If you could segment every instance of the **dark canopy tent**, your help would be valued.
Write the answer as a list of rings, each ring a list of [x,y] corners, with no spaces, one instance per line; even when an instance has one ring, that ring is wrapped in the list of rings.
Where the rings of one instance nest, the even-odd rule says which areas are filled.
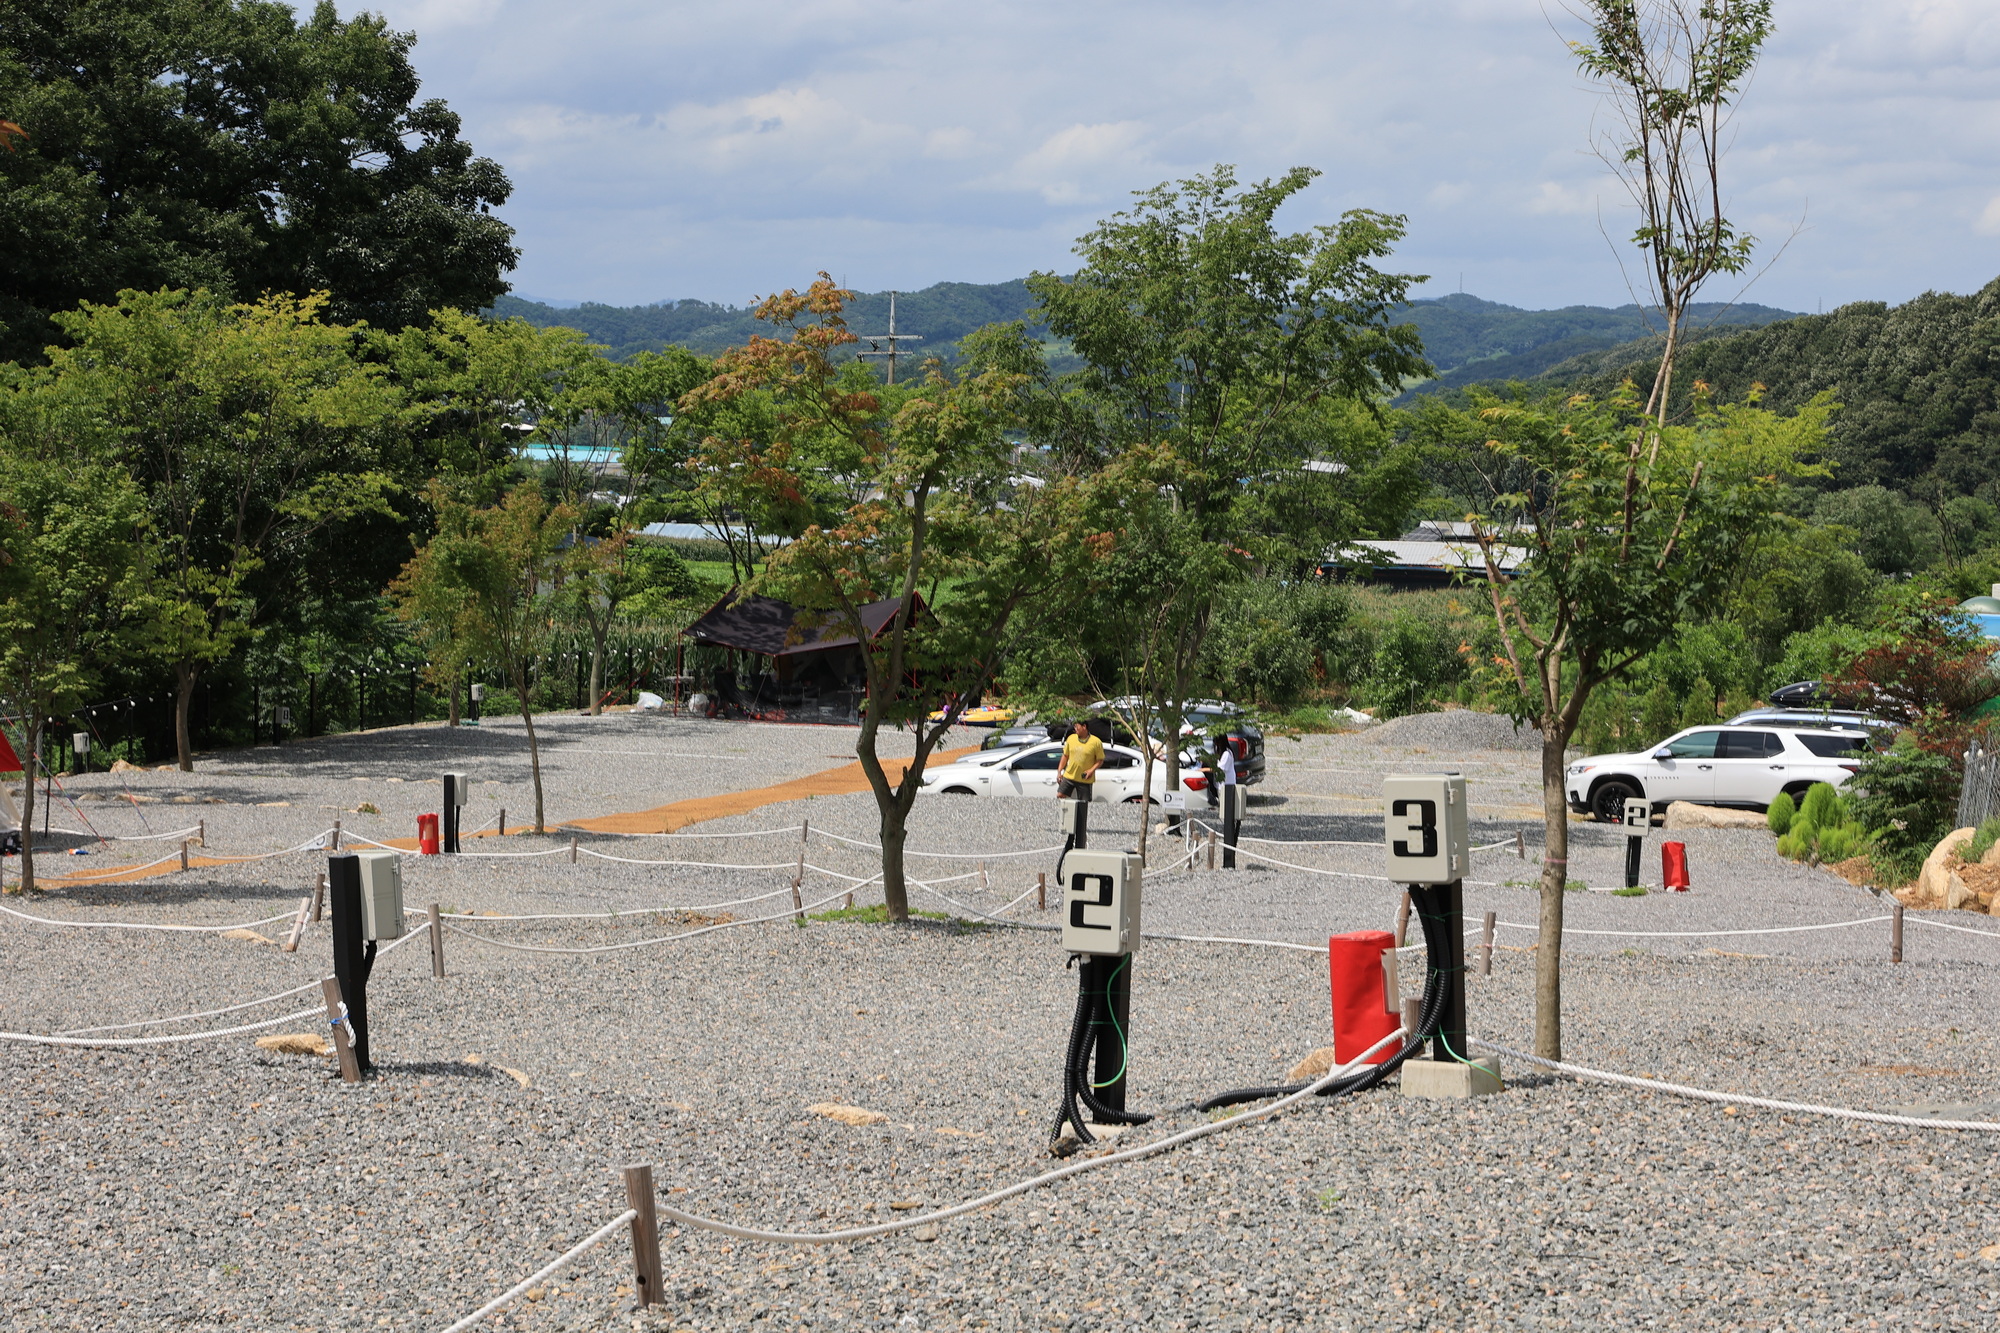
[[[790,710],[817,705],[824,711],[829,704],[840,713],[852,712],[865,678],[858,641],[837,613],[807,610],[778,599],[755,595],[740,599],[733,589],[682,632],[683,638],[700,647],[728,649],[770,659],[770,667],[746,697],[738,691],[733,672],[717,673],[716,690],[723,703],[755,709],[772,703]],[[901,602],[893,597],[860,607],[861,626],[871,642],[892,622]]]

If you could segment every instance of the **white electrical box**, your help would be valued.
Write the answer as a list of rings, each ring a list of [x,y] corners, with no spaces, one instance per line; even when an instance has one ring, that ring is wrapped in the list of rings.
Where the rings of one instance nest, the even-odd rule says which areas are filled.
[[[1652,815],[1650,802],[1642,799],[1625,801],[1623,811],[1623,821],[1629,830],[1642,830],[1651,826]]]
[[[371,940],[398,939],[405,933],[402,878],[398,853],[387,851],[370,851],[357,854],[359,870],[364,938]]]
[[[1461,774],[1391,775],[1384,780],[1385,846],[1389,879],[1403,884],[1446,884],[1463,878],[1469,866],[1469,815],[1466,780]]]
[[[461,807],[469,803],[469,779],[465,773],[446,772],[443,776],[444,804],[448,806]]]
[[[87,754],[90,749],[91,741],[90,735],[85,732],[73,733],[72,742],[74,752],[79,755]]]
[[[1083,822],[1087,819],[1086,802],[1067,799],[1059,800],[1060,812],[1060,831],[1067,836],[1075,837],[1080,830],[1088,826]]]
[[[1098,955],[1121,955],[1135,951],[1140,941],[1141,917],[1142,863],[1136,854],[1110,851],[1074,850],[1064,860],[1062,945],[1068,952]]]
[[[1244,787],[1233,783],[1223,785],[1220,790],[1220,816],[1226,824],[1240,823],[1243,819],[1247,804],[1247,793]]]

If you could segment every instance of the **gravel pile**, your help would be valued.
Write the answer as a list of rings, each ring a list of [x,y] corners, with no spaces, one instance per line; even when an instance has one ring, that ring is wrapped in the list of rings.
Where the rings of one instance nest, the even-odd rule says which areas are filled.
[[[378,1076],[357,1090],[338,1084],[325,1060],[259,1052],[249,1036],[116,1052],[0,1044],[10,1169],[0,1188],[0,1307],[10,1328],[442,1329],[623,1209],[617,1166],[648,1161],[673,1206],[756,1226],[811,1230],[865,1224],[965,1199],[1040,1172],[1075,982],[1047,934],[927,919],[907,930],[836,920],[744,926],[663,946],[592,955],[518,954],[447,936],[448,977],[433,981],[421,940],[381,959],[369,991]],[[1390,1090],[1312,1107],[1154,1160],[1093,1173],[926,1231],[863,1244],[791,1250],[696,1232],[666,1239],[667,1308],[634,1316],[623,1237],[589,1254],[503,1321],[526,1329],[949,1328],[1435,1328],[1992,1327],[2000,1299],[1987,1204],[1997,1173],[1987,1137],[1744,1112],[1510,1069],[1510,1092],[1472,1104],[1409,1102]],[[1569,1055],[1582,1063],[1765,1095],[1997,1119],[1994,942],[1911,925],[1905,965],[1889,965],[1886,927],[1745,938],[1571,938],[1564,985]],[[1329,1035],[1325,964],[1317,954],[1149,940],[1135,960],[1131,1101],[1162,1116],[1123,1140],[1138,1143],[1202,1122],[1186,1105],[1221,1088],[1271,1080]],[[619,911],[638,915],[477,926],[495,939],[560,948],[624,942],[692,927],[680,907],[788,887],[798,832],[751,839],[583,838],[580,845],[624,856],[734,862],[732,870],[568,860],[568,838],[507,837],[490,845],[552,858],[408,859],[409,899],[479,912]],[[330,968],[323,924],[297,953],[211,936],[51,929],[6,919],[0,1028],[46,1032],[209,1008],[315,981]],[[619,722],[552,745],[551,809],[581,816],[831,767],[851,732],[722,724],[681,736]],[[1569,897],[1570,924],[1606,929],[1711,930],[1851,919],[1887,911],[1871,894],[1777,858],[1765,834],[1689,831],[1696,893]],[[1273,743],[1271,780],[1252,808],[1244,848],[1321,871],[1380,874],[1380,813],[1364,805],[1381,772],[1420,764],[1425,742],[1385,750],[1369,735]],[[1396,889],[1378,881],[1269,867],[1148,874],[1148,928],[1307,941],[1393,920]],[[294,906],[318,859],[303,857],[4,902],[50,917],[228,923]],[[1054,860],[997,856],[1054,842],[1043,802],[919,801],[910,846],[974,858],[911,863],[920,876],[989,872],[943,891],[994,911]],[[1540,821],[1512,811],[1533,795],[1532,756],[1484,752],[1472,763],[1479,841],[1527,833],[1529,860],[1503,848],[1477,854],[1466,910],[1532,924]],[[872,874],[871,854],[821,836],[873,837],[866,795],[802,800],[699,826],[704,834],[811,824],[808,860],[833,872]],[[1469,982],[1473,1029],[1525,1046],[1533,1012],[1531,935],[1504,932],[1492,975]],[[726,774],[624,764],[589,749],[603,736],[668,736],[739,753]],[[1575,825],[1571,874],[1597,887],[1622,868],[1622,832]],[[438,763],[432,750],[406,760],[379,734],[352,740],[374,793]],[[341,791],[342,743],[326,743],[306,774],[265,775],[305,800]],[[229,835],[283,845],[309,818],[235,803]],[[1137,842],[1137,809],[1098,808],[1095,846]],[[882,1112],[882,1123],[850,1127],[807,1110],[828,1101]],[[807,898],[840,892],[844,881],[809,872]],[[1375,841],[1376,847],[1300,847],[1306,837]]]
[[[1387,721],[1358,735],[1375,746],[1426,747],[1438,752],[1496,750],[1539,752],[1543,738],[1537,728],[1517,725],[1505,716],[1462,709],[1410,714]]]

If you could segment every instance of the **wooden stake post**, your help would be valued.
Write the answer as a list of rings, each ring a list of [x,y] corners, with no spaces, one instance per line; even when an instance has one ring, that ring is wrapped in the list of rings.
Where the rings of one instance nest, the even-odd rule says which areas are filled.
[[[439,904],[435,903],[429,904],[428,915],[429,941],[431,952],[433,976],[440,979],[446,975],[445,970],[443,947],[441,914]]]
[[[1497,915],[1495,911],[1489,911],[1484,914],[1482,935],[1480,972],[1482,976],[1490,975],[1492,962]]]
[[[1903,963],[1903,940],[1904,908],[1901,903],[1896,903],[1892,910],[1891,949],[1891,962],[1897,964]]]
[[[324,900],[326,884],[326,877],[324,872],[318,872],[316,876],[312,898],[311,921],[315,923],[320,922],[323,918]]]
[[[650,1165],[633,1165],[621,1169],[629,1206],[636,1214],[631,1223],[635,1293],[640,1307],[664,1303],[663,1278],[656,1207],[656,1190]]]
[[[287,939],[281,950],[288,953],[296,952],[302,933],[307,922],[313,903],[313,898],[309,895],[302,899]]]
[[[329,977],[322,980],[322,989],[329,1022],[329,1036],[338,1059],[342,1080],[349,1083],[361,1082],[361,1068],[355,1051],[349,1040],[346,1024],[340,1022],[342,1007],[342,995],[338,978]]]

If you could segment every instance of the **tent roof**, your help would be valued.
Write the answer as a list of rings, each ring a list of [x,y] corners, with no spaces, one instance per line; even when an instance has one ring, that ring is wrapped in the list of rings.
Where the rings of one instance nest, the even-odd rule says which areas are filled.
[[[776,658],[855,645],[857,640],[834,623],[814,624],[819,615],[775,598],[752,596],[735,603],[736,592],[732,590],[683,631],[683,636],[706,646],[730,648]],[[862,623],[871,641],[892,620],[900,601],[892,598],[868,604],[859,609]]]

